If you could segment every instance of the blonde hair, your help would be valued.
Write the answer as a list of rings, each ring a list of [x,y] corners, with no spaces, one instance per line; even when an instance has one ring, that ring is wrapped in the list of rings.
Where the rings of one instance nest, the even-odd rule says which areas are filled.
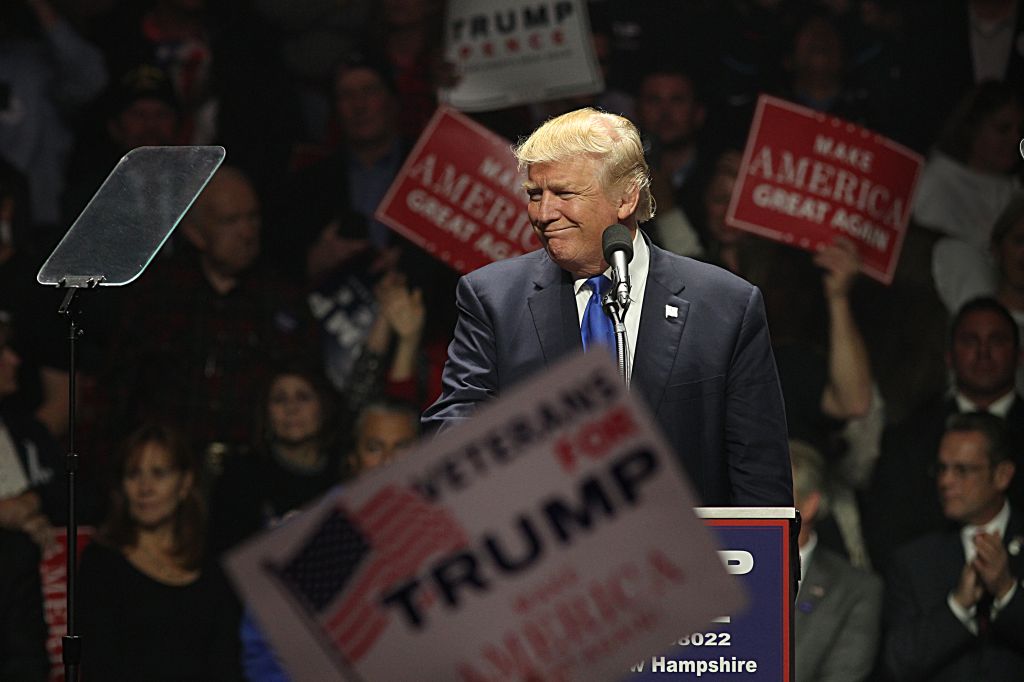
[[[637,128],[627,118],[590,108],[582,108],[548,120],[533,132],[529,137],[512,148],[521,170],[535,163],[558,162],[584,155],[600,160],[603,166],[601,182],[605,189],[620,189],[627,192],[635,188],[639,191],[639,199],[635,214],[639,223],[654,217],[656,205],[650,190],[651,174],[644,156],[643,146]]]

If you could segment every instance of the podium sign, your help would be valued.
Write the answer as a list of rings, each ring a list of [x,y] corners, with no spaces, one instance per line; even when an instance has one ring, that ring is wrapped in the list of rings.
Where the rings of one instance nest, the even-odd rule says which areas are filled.
[[[794,508],[698,508],[697,512],[718,536],[721,557],[727,569],[743,583],[749,598],[747,606],[742,612],[721,614],[712,625],[700,631],[683,634],[662,653],[634,664],[625,682],[673,679],[734,679],[733,675],[742,674],[743,679],[788,682],[793,679],[793,659],[792,614],[794,579],[799,566],[793,558],[797,546]]]

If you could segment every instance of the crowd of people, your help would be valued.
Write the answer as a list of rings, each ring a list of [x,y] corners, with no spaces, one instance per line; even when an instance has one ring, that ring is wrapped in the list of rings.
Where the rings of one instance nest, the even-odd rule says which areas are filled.
[[[441,395],[443,365],[456,322],[456,273],[374,218],[374,212],[438,103],[438,90],[459,77],[444,53],[444,0],[340,0],[331,3],[260,0],[6,0],[0,3],[0,679],[45,680],[49,667],[35,565],[67,517],[63,480],[71,381],[60,293],[35,284],[35,273],[123,154],[139,146],[222,144],[228,157],[138,283],[81,292],[75,447],[81,454],[80,521],[98,529],[80,564],[84,679],[282,679],[282,671],[220,571],[222,553],[343,481],[386,461],[418,436],[418,415]],[[589,0],[590,26],[606,89],[601,93],[474,114],[477,121],[514,142],[550,117],[586,106],[623,114],[641,130],[657,210],[641,229],[662,249],[735,272],[761,289],[785,406],[806,576],[796,600],[797,680],[1017,680],[1024,663],[1022,561],[1024,494],[1024,195],[1019,141],[1024,135],[1024,3],[1017,0],[700,0],[653,2]],[[855,243],[843,238],[813,254],[754,237],[725,221],[756,99],[766,92],[875,130],[925,156],[897,271],[889,286],[863,277]]]

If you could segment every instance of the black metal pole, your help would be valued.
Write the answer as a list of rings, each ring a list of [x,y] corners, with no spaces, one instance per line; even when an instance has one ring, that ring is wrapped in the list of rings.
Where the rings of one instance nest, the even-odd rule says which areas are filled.
[[[62,656],[65,672],[65,682],[77,682],[81,653],[81,640],[76,631],[76,609],[77,539],[76,490],[78,463],[78,455],[75,450],[76,408],[76,342],[82,331],[75,322],[73,304],[78,288],[70,287],[66,294],[58,312],[67,318],[69,329],[68,337],[69,347],[69,406],[68,451],[65,464],[67,480],[68,517],[66,538],[67,632],[62,639]]]

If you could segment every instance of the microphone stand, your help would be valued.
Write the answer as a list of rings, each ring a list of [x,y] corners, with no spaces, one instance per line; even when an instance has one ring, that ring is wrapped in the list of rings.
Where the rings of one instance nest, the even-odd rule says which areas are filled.
[[[621,305],[614,292],[619,287],[615,286],[606,294],[602,301],[604,309],[614,322],[616,342],[617,362],[619,372],[625,386],[629,388],[630,378],[629,380],[626,330],[624,320],[629,301],[627,296],[625,300],[625,305]]]
[[[602,251],[605,261],[611,266],[613,286],[601,300],[606,313],[614,320],[618,365],[624,385],[629,389],[629,375],[625,318],[630,302],[630,280],[628,266],[633,257],[632,234],[628,227],[617,223],[606,228],[602,235]]]

